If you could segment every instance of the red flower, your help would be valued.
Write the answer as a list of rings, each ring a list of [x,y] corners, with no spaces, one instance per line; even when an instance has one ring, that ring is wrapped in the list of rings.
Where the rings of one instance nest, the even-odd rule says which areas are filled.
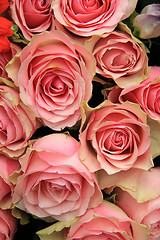
[[[0,0],[0,14],[4,12],[9,6],[9,4],[8,0]]]
[[[9,50],[10,48],[10,42],[7,37],[12,35],[13,33],[11,29],[12,24],[9,20],[2,17],[0,17],[0,52],[4,52]]]
[[[12,35],[13,33],[11,29],[12,24],[8,19],[1,17],[0,18],[0,35],[3,35],[7,36],[7,37]]]

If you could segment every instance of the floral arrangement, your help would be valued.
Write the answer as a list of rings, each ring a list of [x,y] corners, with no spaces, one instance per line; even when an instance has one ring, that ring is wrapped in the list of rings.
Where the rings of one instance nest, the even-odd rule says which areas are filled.
[[[160,38],[160,6],[159,1],[133,0],[89,0],[52,0],[0,0],[0,137],[0,240],[18,240],[25,236],[29,239],[40,240],[111,239],[116,240],[139,240],[160,239],[160,123],[160,68],[158,60],[155,56],[160,54],[159,42]]]

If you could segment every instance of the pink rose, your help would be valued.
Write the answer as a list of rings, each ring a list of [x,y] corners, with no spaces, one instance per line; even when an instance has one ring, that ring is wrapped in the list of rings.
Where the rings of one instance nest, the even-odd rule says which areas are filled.
[[[12,240],[17,229],[17,223],[16,219],[12,216],[11,211],[12,210],[4,210],[0,209],[0,239],[3,240]]]
[[[113,31],[119,22],[124,19],[128,17],[134,10],[136,6],[137,0],[131,0],[133,1],[125,0],[118,0],[114,1],[110,0],[104,0],[102,1],[98,0],[84,1],[64,0],[54,0],[53,3],[53,8],[56,19],[70,31],[76,34],[76,35],[85,36],[97,35]]]
[[[131,85],[138,84],[144,80],[148,75],[148,60],[147,55],[145,49],[143,45],[139,40],[139,42],[132,36],[128,33],[123,32],[118,30],[110,33],[99,36],[91,39],[90,44],[92,47],[92,51],[96,59],[97,65],[96,72],[101,76],[105,78],[113,79],[116,83],[118,85],[123,88]],[[103,82],[105,83],[105,79]]]
[[[146,122],[146,116],[140,109],[137,104],[132,104],[128,102],[121,104],[113,104],[107,100],[94,109],[89,108],[86,104],[83,104],[82,109],[82,124],[79,137],[81,142],[80,153],[80,157],[83,162],[89,169],[92,172],[103,169],[109,174],[113,174],[122,170],[126,170],[132,168],[149,169],[153,165],[152,161],[151,150],[151,146],[150,131],[149,127]]]
[[[13,201],[17,207],[41,218],[50,216],[62,221],[68,221],[73,219],[78,216],[80,216],[86,212],[87,208],[93,208],[102,202],[103,197],[94,174],[91,173],[80,161],[78,152],[80,143],[70,136],[61,133],[59,134],[52,134],[41,138],[36,141],[20,159],[23,173],[22,175],[18,177],[17,182],[13,196]]]
[[[7,71],[10,76],[20,88],[20,96],[24,103],[29,106],[35,113],[38,118],[41,118],[46,125],[55,130],[60,130],[68,126],[71,127],[81,118],[80,106],[82,101],[87,101],[91,98],[92,92],[92,80],[95,73],[95,60],[92,54],[82,46],[77,44],[73,44],[71,39],[66,35],[58,31],[52,31],[48,32],[45,32],[39,35],[33,37],[29,45],[22,50],[20,56],[15,57],[14,61],[7,66]]]
[[[128,216],[139,223],[147,226],[149,230],[150,234],[150,238],[148,239],[154,239],[159,240],[160,238],[160,196],[157,197],[153,199],[140,203],[135,200],[130,194],[126,192],[121,190],[117,190],[117,199],[116,203],[126,212]],[[150,180],[152,179],[147,179],[149,180],[148,182],[146,177],[146,183],[145,181],[146,186],[150,185]],[[155,181],[154,184],[159,186],[160,187],[159,181]],[[159,172],[158,174],[160,174],[160,169],[159,167]],[[158,180],[160,176],[157,175]],[[154,191],[154,187],[153,186],[152,191]],[[141,191],[143,191],[143,188],[141,188]]]
[[[114,204],[106,201],[103,201],[103,203],[93,209],[89,209],[83,216],[79,218],[79,220],[72,224],[69,230],[67,235],[66,240],[78,240],[78,239],[82,240],[105,239],[124,240],[129,240],[133,239],[138,240],[142,239],[144,240],[148,240],[148,234],[146,230],[143,225],[141,225],[133,221],[118,207]]]
[[[0,154],[0,208],[6,209],[7,208],[11,208],[12,204],[12,196],[14,188],[14,185],[9,181],[9,177],[14,171],[19,170],[20,166],[20,165],[18,161],[10,158],[4,155]]]
[[[150,75],[149,78],[139,84],[124,89],[118,88],[113,89],[110,93],[108,97],[110,101],[115,102],[119,101],[121,102],[128,101],[132,102],[137,103],[141,106],[142,110],[147,113],[148,116],[155,120],[160,120],[160,111],[159,107],[160,91],[160,67],[151,67],[150,71]]]
[[[10,46],[10,50],[6,52],[1,52],[0,55],[0,78],[2,78],[9,79],[8,76],[7,72],[6,72],[5,68],[7,64],[13,57],[15,55],[21,51],[21,49],[18,45],[11,43]],[[0,80],[1,83],[1,79]]]
[[[51,7],[51,1],[49,0],[43,1],[23,0],[12,0],[10,4],[11,16],[12,18],[19,27],[22,32],[24,36],[27,40],[31,40],[32,36],[43,31],[50,30],[55,28],[53,11]]]
[[[35,119],[34,115],[21,101],[19,97],[19,93],[15,89],[5,85],[0,85],[0,128],[1,132],[0,137],[0,152],[6,153],[7,154],[11,157],[17,157],[21,155],[24,151],[27,144],[27,142],[35,131],[38,126]]]

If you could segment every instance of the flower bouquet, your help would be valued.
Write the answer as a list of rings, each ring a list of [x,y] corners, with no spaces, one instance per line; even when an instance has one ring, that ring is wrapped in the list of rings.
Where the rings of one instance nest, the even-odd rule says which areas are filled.
[[[0,151],[0,240],[15,240],[24,238],[38,240],[73,240],[77,239],[90,240],[98,239],[127,240],[139,240],[160,239],[160,122],[160,68],[158,60],[155,56],[160,54],[159,40],[160,34],[160,6],[159,1],[129,0],[45,0],[0,0]]]

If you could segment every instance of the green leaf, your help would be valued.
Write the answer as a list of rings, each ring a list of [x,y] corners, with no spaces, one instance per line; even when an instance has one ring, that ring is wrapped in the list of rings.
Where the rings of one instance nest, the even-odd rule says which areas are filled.
[[[20,224],[22,225],[26,225],[27,224],[30,222],[30,216],[25,212],[15,207],[15,208],[12,209],[12,215],[18,219],[20,220]]]
[[[109,197],[105,199],[107,201],[111,203],[115,204],[115,202],[116,194],[114,194]]]
[[[10,37],[12,41],[17,43],[21,43],[25,44],[25,45],[29,43],[29,41],[23,37],[23,36],[19,31],[18,33],[19,29],[18,26],[16,24],[12,23],[12,27],[11,28],[13,32],[13,35]]]
[[[135,11],[126,19],[122,21],[130,28],[130,30],[134,33],[134,37],[135,36],[139,36],[137,35],[135,35],[135,32],[136,34],[138,30],[133,26],[133,22],[134,18],[139,14]]]

